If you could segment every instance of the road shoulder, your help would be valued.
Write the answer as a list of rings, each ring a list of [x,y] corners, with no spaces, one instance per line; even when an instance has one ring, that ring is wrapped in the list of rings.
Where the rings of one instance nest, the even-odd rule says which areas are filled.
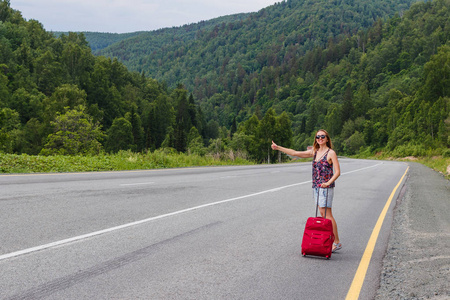
[[[383,263],[383,268],[380,279],[380,285],[375,299],[448,299],[450,295],[449,282],[450,272],[450,182],[440,174],[418,163],[409,163],[410,169],[404,188],[404,193],[397,201],[394,213],[394,218],[387,251]]]

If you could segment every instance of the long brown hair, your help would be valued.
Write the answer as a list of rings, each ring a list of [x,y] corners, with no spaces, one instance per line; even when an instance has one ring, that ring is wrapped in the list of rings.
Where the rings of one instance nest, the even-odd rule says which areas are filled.
[[[323,129],[319,129],[314,137],[314,142],[313,147],[314,151],[317,151],[320,147],[320,146],[317,142],[317,140],[315,136],[317,136],[320,131],[324,132],[326,136],[327,140],[326,144],[331,150],[333,147],[333,146],[329,135],[327,131]]]

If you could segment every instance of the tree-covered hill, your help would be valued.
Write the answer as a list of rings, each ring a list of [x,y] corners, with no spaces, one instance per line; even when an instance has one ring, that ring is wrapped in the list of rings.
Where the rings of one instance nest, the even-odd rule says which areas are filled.
[[[311,143],[312,136],[318,128],[326,128],[334,138],[335,146],[339,153],[353,154],[363,152],[372,153],[387,150],[398,156],[427,155],[441,152],[449,156],[450,107],[450,0],[437,0],[413,4],[410,9],[385,21],[378,21],[366,31],[361,31],[336,43],[330,43],[325,47],[316,47],[301,57],[296,74],[287,82],[277,78],[277,73],[271,72],[265,81],[261,75],[256,82],[256,96],[252,106],[239,107],[238,101],[252,92],[250,88],[242,88],[237,97],[226,92],[215,95],[207,100],[203,110],[208,118],[220,118],[225,123],[230,123],[233,118],[240,120],[250,114],[261,115],[257,108],[261,108],[263,115],[268,108],[278,114],[285,111],[293,123],[293,147],[303,149]],[[251,120],[242,122],[242,129],[245,133],[245,125]],[[265,145],[267,149],[268,138]]]
[[[437,57],[445,63],[449,35],[449,0],[420,2],[407,9],[413,1],[293,1],[279,3],[250,15],[243,21],[217,25],[213,30],[197,32],[195,40],[179,41],[163,45],[158,49],[144,50],[150,47],[144,38],[130,46],[127,40],[103,50],[103,54],[118,57],[131,69],[145,72],[171,85],[182,82],[199,101],[207,120],[217,120],[221,126],[232,128],[234,123],[245,125],[254,113],[261,119],[271,107],[278,113],[287,112],[293,124],[295,146],[301,148],[310,143],[310,135],[317,128],[326,126],[335,137],[338,150],[348,153],[356,153],[363,149],[375,151],[386,146],[390,149],[410,149],[404,153],[425,153],[425,148],[448,147],[448,91],[427,98],[423,96],[432,80],[428,79],[430,66]],[[446,80],[447,72],[443,71],[442,77],[432,77],[438,82]],[[446,68],[446,63],[437,69]]]
[[[103,49],[111,45],[133,37],[138,36],[144,32],[120,33],[122,34],[116,33],[90,32],[81,32],[85,35],[86,40],[89,44],[90,48],[94,51]],[[68,35],[70,32],[61,32],[55,31],[54,34],[58,37],[62,35]]]
[[[311,130],[320,126],[327,128],[335,136],[338,148],[347,153],[356,153],[364,149],[374,151],[381,149],[388,149],[400,155],[425,155],[429,149],[447,149],[450,145],[449,135],[450,121],[450,0],[438,0],[427,2],[418,2],[401,15],[397,15],[385,22],[378,22],[366,32],[360,33],[326,49],[317,48],[307,53],[303,59],[303,74],[297,81],[280,89],[289,92],[289,98],[276,97],[271,106],[277,111],[292,108],[297,143],[304,145]],[[333,58],[345,44],[353,46]],[[318,64],[321,70],[318,76],[314,76],[313,71]],[[301,101],[294,101],[291,97],[297,97]],[[295,110],[292,103],[297,103]]]
[[[102,52],[109,50],[102,50],[112,45],[118,47],[120,55],[124,60],[128,60],[131,54],[137,50],[136,44],[140,46],[143,41],[145,41],[145,50],[140,49],[139,52],[147,51],[149,53],[161,50],[162,47],[173,47],[174,41],[187,43],[196,39],[199,32],[213,30],[215,26],[220,24],[238,22],[247,18],[249,13],[242,13],[219,17],[213,19],[185,25],[180,27],[164,28],[157,30],[118,34],[112,33],[84,32],[86,39],[89,43],[92,50],[97,54],[102,55]]]
[[[166,82],[170,86],[175,86],[179,83],[184,84],[188,90],[192,91],[197,99],[201,100],[224,91],[235,94],[241,85],[259,76],[269,68],[276,68],[282,80],[288,81],[298,66],[298,59],[314,47],[325,47],[329,43],[335,43],[350,35],[370,26],[379,19],[383,19],[405,11],[415,0],[379,0],[375,1],[353,0],[287,0],[248,15],[242,20],[233,22],[224,20],[213,28],[201,28],[198,23],[184,27],[187,31],[183,33],[178,29],[152,32],[114,44],[95,53],[117,58],[131,70],[144,73],[158,80]],[[171,39],[167,39],[166,32],[173,35]]]
[[[167,78],[153,79],[149,72],[142,70],[130,71],[116,58],[94,56],[83,33],[70,33],[59,36],[45,30],[37,20],[23,20],[20,12],[11,8],[9,0],[0,0],[0,152],[36,154],[88,154],[131,149],[142,152],[161,148],[200,154],[240,155],[259,161],[276,159],[276,154],[269,149],[272,138],[281,145],[303,149],[312,142],[312,137],[317,129],[324,128],[330,131],[338,154],[372,153],[389,150],[393,155],[449,155],[450,63],[450,0],[438,0],[414,3],[409,9],[401,10],[393,1],[381,0],[368,3],[357,1],[285,1],[245,17],[240,21],[189,25],[159,31],[163,38],[158,40],[153,33],[138,33],[151,35],[154,43],[129,52],[130,42],[144,45],[146,39],[136,37],[120,41],[124,57],[133,58],[152,46],[155,50],[136,63],[142,67],[156,64],[155,69]],[[307,12],[294,8],[309,3]],[[171,87],[169,77],[180,83]],[[306,18],[298,26],[300,16]]]
[[[96,154],[102,151],[115,152],[122,150],[144,151],[158,149],[164,142],[164,147],[173,148],[179,151],[186,151],[191,140],[200,141],[203,147],[203,141],[217,136],[199,135],[207,131],[202,126],[205,122],[197,106],[186,90],[180,87],[169,89],[155,80],[130,71],[116,59],[93,56],[83,33],[71,33],[56,36],[52,33],[44,30],[42,25],[36,20],[26,21],[19,11],[12,9],[9,0],[1,0],[0,5],[0,152],[50,155],[55,154]]]
[[[142,39],[147,39],[149,44],[156,49],[157,49],[164,45],[169,44],[175,39],[187,41],[194,39],[197,31],[206,30],[210,30],[218,24],[240,21],[249,15],[246,13],[224,16],[205,21],[203,21],[193,24],[188,24],[180,27],[164,28],[153,31],[142,31],[126,33],[87,32],[82,32],[84,35],[90,47],[95,53],[114,44],[120,44],[122,41],[127,40],[126,44],[133,44]],[[63,34],[68,35],[69,32],[53,32],[57,37]],[[127,47],[126,45],[121,47]]]

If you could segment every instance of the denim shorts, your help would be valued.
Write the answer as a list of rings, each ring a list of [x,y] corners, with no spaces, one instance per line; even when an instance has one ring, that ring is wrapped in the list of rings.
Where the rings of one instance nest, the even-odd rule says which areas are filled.
[[[313,188],[313,198],[317,206],[317,200],[319,200],[319,206],[320,207],[325,207],[331,208],[332,206],[333,199],[334,195],[334,188]],[[319,199],[318,198],[318,191],[319,193]]]

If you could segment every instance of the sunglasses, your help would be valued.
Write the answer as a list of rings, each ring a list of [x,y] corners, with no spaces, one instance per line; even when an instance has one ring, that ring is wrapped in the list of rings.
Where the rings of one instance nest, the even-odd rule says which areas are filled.
[[[316,139],[325,139],[326,137],[326,135],[318,135],[317,134]]]

